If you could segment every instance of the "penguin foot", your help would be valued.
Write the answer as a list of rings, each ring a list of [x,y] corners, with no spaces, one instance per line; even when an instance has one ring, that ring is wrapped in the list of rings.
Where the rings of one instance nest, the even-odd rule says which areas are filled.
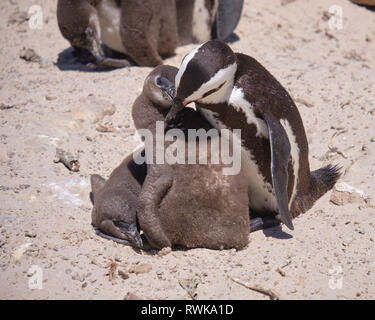
[[[89,27],[86,31],[86,34],[89,44],[87,49],[94,59],[93,63],[91,60],[86,66],[93,70],[113,68],[121,68],[126,67],[131,65],[127,59],[121,59],[109,57],[104,52],[100,39],[95,35]]]
[[[259,217],[251,219],[250,220],[250,232],[253,232],[257,231],[274,227],[280,225],[280,220],[276,218],[264,218]]]

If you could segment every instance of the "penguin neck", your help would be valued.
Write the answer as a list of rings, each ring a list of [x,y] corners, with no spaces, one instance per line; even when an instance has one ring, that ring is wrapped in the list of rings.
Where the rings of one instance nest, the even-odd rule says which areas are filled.
[[[169,108],[163,108],[151,101],[147,98],[142,95],[139,99],[140,99],[137,104],[136,108],[133,108],[132,114],[134,123],[137,130],[142,129],[148,129],[152,130],[152,129],[157,121],[164,121],[166,116],[169,111]]]

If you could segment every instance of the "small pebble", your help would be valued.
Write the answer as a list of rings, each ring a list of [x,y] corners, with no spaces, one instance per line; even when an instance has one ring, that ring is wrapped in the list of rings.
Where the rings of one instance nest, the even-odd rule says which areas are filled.
[[[34,238],[37,236],[35,232],[33,232],[25,231],[25,237]]]
[[[147,273],[151,271],[152,270],[152,266],[149,264],[143,263],[130,268],[128,271],[130,273],[135,273],[136,275],[141,274]]]
[[[118,270],[118,274],[122,279],[127,280],[129,277],[128,273],[125,272],[121,270]]]
[[[170,247],[166,247],[164,248],[158,252],[158,256],[164,256],[168,254],[172,251]]]
[[[363,234],[365,234],[365,230],[364,229],[360,229],[359,228],[358,233]]]

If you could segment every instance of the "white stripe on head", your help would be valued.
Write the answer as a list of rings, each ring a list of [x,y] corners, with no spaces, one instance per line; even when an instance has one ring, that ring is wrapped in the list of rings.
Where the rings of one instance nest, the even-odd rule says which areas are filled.
[[[181,79],[182,76],[186,69],[189,62],[193,59],[195,55],[203,44],[197,47],[193,50],[186,56],[185,57],[182,62],[178,72],[176,75],[175,80],[175,84],[176,92],[177,92]]]
[[[259,118],[255,115],[253,106],[246,99],[242,88],[234,87],[231,95],[229,100],[229,104],[233,106],[236,111],[241,111],[245,114],[246,118],[248,124],[255,124],[257,132],[256,135],[257,137],[261,136],[269,140],[269,134],[268,127],[265,121]]]
[[[280,122],[287,134],[290,144],[291,148],[291,152],[290,155],[292,158],[293,167],[294,179],[293,191],[289,203],[291,205],[297,192],[298,175],[299,171],[299,156],[300,150],[297,143],[295,134],[294,134],[289,122],[285,119],[281,119]]]
[[[228,101],[231,91],[233,87],[234,78],[237,68],[237,64],[233,63],[225,68],[218,70],[214,76],[210,78],[210,80],[202,84],[201,87],[184,100],[189,101],[194,101],[200,99],[200,102],[208,104],[209,103],[217,103],[224,102]],[[205,93],[222,85],[224,83],[226,84],[216,92],[202,99]]]

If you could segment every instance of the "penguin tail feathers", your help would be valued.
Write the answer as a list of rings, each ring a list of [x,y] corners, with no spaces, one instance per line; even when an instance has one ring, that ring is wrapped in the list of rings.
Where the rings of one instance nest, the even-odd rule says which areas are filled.
[[[316,190],[313,190],[316,196],[316,200],[322,196],[327,192],[332,189],[338,180],[340,178],[341,174],[342,167],[338,167],[337,165],[332,165],[330,164],[326,166],[312,172],[311,173],[313,180],[316,184],[312,187]]]
[[[311,208],[317,200],[330,190],[331,190],[340,177],[341,175],[341,167],[330,165],[324,167],[317,170],[311,172],[311,180],[310,191],[307,195],[298,198],[298,200],[294,202],[291,211],[293,218],[297,217],[300,214],[305,212]]]

